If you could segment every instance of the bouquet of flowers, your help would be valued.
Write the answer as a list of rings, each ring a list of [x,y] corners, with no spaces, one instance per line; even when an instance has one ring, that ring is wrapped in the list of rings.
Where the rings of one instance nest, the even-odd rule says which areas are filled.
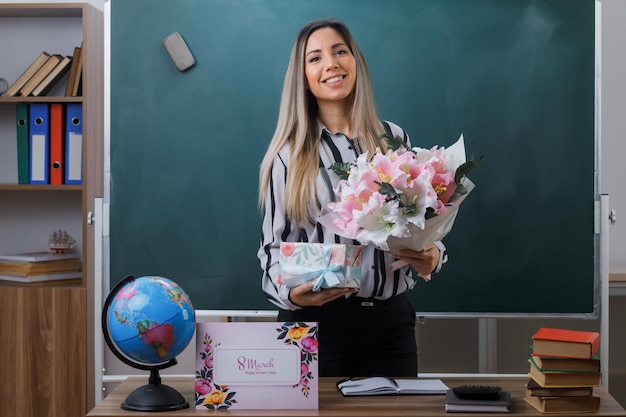
[[[335,164],[330,168],[342,178],[335,191],[339,200],[328,205],[330,212],[320,217],[319,221],[337,234],[357,240],[363,245],[372,244],[383,250],[395,253],[404,248],[420,250],[430,243],[442,239],[451,229],[460,204],[473,188],[474,184],[465,175],[481,163],[484,156],[475,161],[473,157],[466,161],[463,135],[451,146],[447,148],[436,146],[430,149],[415,147],[408,150],[400,137],[385,136],[390,148],[385,154],[379,150],[371,158],[366,154],[361,154],[354,164]]]

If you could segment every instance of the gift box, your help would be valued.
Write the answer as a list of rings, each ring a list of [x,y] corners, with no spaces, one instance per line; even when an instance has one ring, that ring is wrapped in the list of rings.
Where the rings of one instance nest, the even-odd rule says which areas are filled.
[[[309,281],[315,281],[314,291],[324,288],[339,287],[360,288],[361,274],[361,256],[362,246],[356,245],[289,242],[281,242],[278,269],[278,282],[292,288]]]

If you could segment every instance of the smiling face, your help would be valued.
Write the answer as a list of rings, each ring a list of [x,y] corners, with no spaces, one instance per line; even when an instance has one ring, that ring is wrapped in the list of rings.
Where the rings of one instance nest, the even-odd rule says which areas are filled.
[[[307,42],[305,52],[305,73],[309,89],[320,105],[328,101],[343,101],[353,92],[356,81],[356,63],[353,55],[342,36],[334,29],[328,27],[319,29],[311,34]]]

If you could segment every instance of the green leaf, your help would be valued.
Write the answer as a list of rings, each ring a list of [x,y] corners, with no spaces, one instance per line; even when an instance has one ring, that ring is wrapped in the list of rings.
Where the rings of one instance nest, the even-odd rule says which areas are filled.
[[[330,169],[343,180],[347,180],[348,179],[351,167],[355,165],[351,163],[336,162],[331,165],[329,169]]]
[[[382,134],[379,138],[386,141],[390,150],[395,151],[401,148],[406,148],[406,145],[404,141],[401,137],[397,136],[393,137],[387,134]]]
[[[380,186],[379,191],[379,193],[385,195],[389,196],[390,200],[395,200],[400,198],[400,195],[395,189],[392,185],[386,182],[381,183],[379,182],[374,182]]]
[[[474,159],[474,155],[472,154],[469,159],[464,163],[459,166],[456,170],[454,180],[456,184],[456,188],[454,194],[449,198],[449,203],[451,203],[458,198],[463,195],[467,193],[467,189],[460,181],[472,170],[477,167],[481,165],[485,157],[481,155],[477,162]]]
[[[470,158],[464,163],[459,166],[456,170],[454,180],[459,187],[461,179],[467,175],[470,171],[477,167],[481,165],[484,159],[484,155],[481,155],[478,161],[474,161],[474,155],[472,154]]]

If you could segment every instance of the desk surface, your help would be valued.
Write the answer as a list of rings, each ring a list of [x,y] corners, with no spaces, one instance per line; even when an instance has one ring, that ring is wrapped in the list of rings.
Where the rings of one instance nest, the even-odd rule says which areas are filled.
[[[374,417],[391,416],[397,417],[414,416],[450,416],[463,415],[459,413],[447,414],[444,409],[444,395],[373,396],[343,397],[336,388],[336,378],[320,378],[319,389],[319,410],[233,410],[216,412],[208,411],[194,411],[194,384],[193,377],[162,377],[162,383],[171,386],[180,392],[190,404],[190,408],[172,412],[146,412],[128,411],[121,409],[120,405],[134,389],[147,383],[147,378],[131,377],[121,384],[89,413],[86,417],[104,417],[133,416],[137,417],[198,416],[210,414],[214,416],[219,414],[231,416],[286,416],[365,417],[370,416]],[[511,391],[512,405],[512,414],[516,416],[536,416],[541,414],[524,401],[526,378],[514,377],[479,377],[481,385],[497,385]],[[626,412],[612,396],[602,388],[596,388],[595,392],[601,396],[601,410],[597,413],[577,413],[576,416],[626,416]],[[450,387],[477,383],[477,378],[441,378]]]

